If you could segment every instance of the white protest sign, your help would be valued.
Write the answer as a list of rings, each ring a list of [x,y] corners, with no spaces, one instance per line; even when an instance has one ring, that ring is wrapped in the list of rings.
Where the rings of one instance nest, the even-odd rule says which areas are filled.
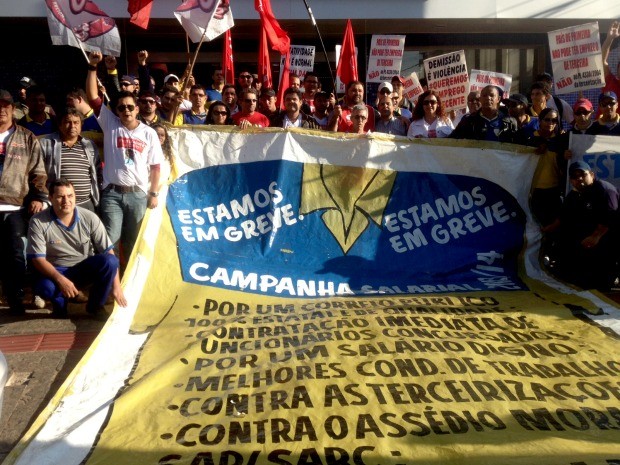
[[[587,89],[600,88],[605,85],[601,52],[598,23],[594,22],[549,32],[548,35],[556,93],[563,94]]]
[[[290,50],[290,73],[294,74],[300,77],[302,80],[306,73],[313,70],[315,57],[315,46],[291,45]],[[283,72],[285,56],[281,56],[280,67],[280,72]]]
[[[375,82],[390,81],[392,77],[400,74],[405,41],[405,35],[372,35],[371,45],[366,82]]]
[[[421,85],[418,77],[416,72],[412,72],[409,77],[404,77],[403,90],[403,94],[410,100],[414,103],[417,102],[418,97],[424,92],[424,90]]]
[[[479,91],[488,85],[493,85],[502,89],[503,91],[503,98],[509,98],[512,81],[512,75],[489,71],[479,70],[472,69],[470,75],[470,92],[475,91]]]
[[[444,110],[447,111],[466,107],[466,98],[469,91],[469,78],[466,63],[465,52],[461,50],[423,60],[429,89],[433,89],[437,91],[441,99]]]

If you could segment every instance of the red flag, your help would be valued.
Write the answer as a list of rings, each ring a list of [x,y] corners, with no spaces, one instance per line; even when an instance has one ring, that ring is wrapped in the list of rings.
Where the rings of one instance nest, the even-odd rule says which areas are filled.
[[[131,16],[130,21],[133,24],[147,30],[150,17],[151,9],[153,0],[128,0],[128,11]]]
[[[224,44],[223,42],[222,64],[222,68],[226,84],[234,84],[235,82],[234,64],[232,42],[231,38],[230,29],[225,32]]]
[[[290,39],[286,32],[281,28],[271,9],[270,0],[255,0],[255,9],[260,15],[262,27],[273,50],[279,51],[281,55],[285,55],[285,60],[284,67],[281,71],[280,79],[278,89],[278,100],[280,108],[284,109],[284,101],[283,97],[284,91],[289,87],[290,59]]]
[[[263,88],[272,88],[273,86],[271,71],[269,51],[268,48],[266,32],[264,28],[262,30],[260,45],[259,49],[258,66],[258,79]]]
[[[350,19],[348,19],[339,58],[336,75],[339,77],[341,82],[346,86],[351,81],[358,80],[358,76],[357,61],[356,57],[354,36]]]

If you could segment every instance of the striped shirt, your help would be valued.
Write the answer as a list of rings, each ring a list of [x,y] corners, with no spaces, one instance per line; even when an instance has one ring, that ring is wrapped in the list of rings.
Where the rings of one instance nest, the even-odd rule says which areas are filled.
[[[61,152],[61,164],[60,177],[69,180],[74,186],[76,201],[76,206],[91,199],[91,186],[90,165],[81,140],[80,140],[71,147],[67,146],[63,141]]]

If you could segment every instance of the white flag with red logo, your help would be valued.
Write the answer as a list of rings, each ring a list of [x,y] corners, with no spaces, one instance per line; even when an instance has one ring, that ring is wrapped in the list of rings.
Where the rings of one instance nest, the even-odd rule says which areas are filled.
[[[99,51],[105,55],[120,56],[121,50],[120,36],[114,20],[104,12],[91,0],[45,0],[47,8],[47,17],[52,43],[56,45],[67,45],[81,48],[87,51]]]
[[[229,0],[186,0],[175,10],[174,14],[179,21],[191,40],[196,43],[202,40],[209,41],[219,36],[234,26],[233,16],[230,7]]]

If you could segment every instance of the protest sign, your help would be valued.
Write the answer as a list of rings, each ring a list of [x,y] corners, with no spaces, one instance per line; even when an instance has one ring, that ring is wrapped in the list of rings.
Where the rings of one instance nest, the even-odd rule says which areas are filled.
[[[510,90],[512,82],[512,75],[488,71],[472,69],[470,76],[470,86],[469,91],[481,91],[486,85],[494,85],[503,90],[503,95],[500,95],[501,98],[508,98],[510,94]]]
[[[437,91],[442,101],[442,104],[445,111],[461,109],[466,107],[467,99],[467,95],[469,91],[469,78],[466,63],[465,53],[462,49],[461,51],[453,52],[424,60],[425,73],[428,83],[429,88]]]
[[[586,292],[578,293],[547,277],[537,266],[539,232],[528,209],[530,182],[539,160],[533,149],[487,142],[400,140],[277,130],[249,131],[170,128],[179,177],[162,196],[161,208],[149,210],[125,276],[129,308],[117,309],[97,340],[4,465],[43,463],[50,465],[220,464],[259,465],[440,463],[446,465],[522,464],[536,462],[555,465],[580,462],[601,465],[620,456],[618,397],[618,308]]]
[[[371,45],[366,82],[374,82],[391,81],[392,76],[398,76],[400,73],[402,62],[405,40],[405,35],[372,35]]]
[[[420,95],[424,92],[424,90],[421,85],[418,77],[416,72],[412,72],[408,77],[404,76],[403,92],[406,97],[410,100],[415,103]]]
[[[598,22],[594,22],[549,32],[548,35],[556,94],[563,94],[583,90],[603,87],[605,83],[600,45]]]
[[[291,45],[290,50],[290,73],[294,74],[302,80],[306,73],[312,71],[314,67],[315,53],[315,46]],[[284,65],[285,56],[281,56],[280,67],[280,72],[282,72]]]

